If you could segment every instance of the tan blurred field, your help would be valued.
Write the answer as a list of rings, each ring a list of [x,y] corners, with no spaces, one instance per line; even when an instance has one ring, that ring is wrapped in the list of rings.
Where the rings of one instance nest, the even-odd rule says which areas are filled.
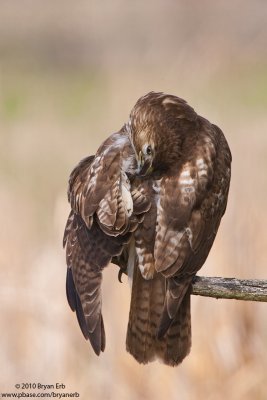
[[[182,2],[158,0],[154,2],[134,2],[118,0],[109,2],[59,0],[55,2],[0,0],[0,200],[1,217],[0,243],[0,323],[1,333],[0,364],[0,391],[16,392],[14,384],[23,382],[48,384],[65,383],[65,392],[78,392],[83,399],[206,400],[267,400],[267,323],[266,304],[192,297],[193,347],[190,355],[176,370],[156,363],[141,367],[126,353],[125,342],[130,296],[127,280],[119,284],[116,266],[110,266],[104,273],[103,307],[107,338],[106,352],[97,358],[80,332],[75,316],[68,307],[65,295],[65,263],[62,238],[65,221],[69,210],[66,195],[68,175],[73,167],[81,158],[94,152],[104,138],[121,127],[137,98],[151,90],[168,92],[185,98],[196,111],[221,127],[227,138],[233,154],[233,172],[228,208],[209,258],[201,271],[202,275],[266,279],[267,241],[266,226],[267,164],[267,3],[260,1],[213,2],[209,0]]]

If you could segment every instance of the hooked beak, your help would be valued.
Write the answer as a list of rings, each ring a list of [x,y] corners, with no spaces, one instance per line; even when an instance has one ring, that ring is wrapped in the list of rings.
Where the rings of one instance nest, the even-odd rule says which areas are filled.
[[[141,176],[145,176],[149,174],[153,171],[152,162],[152,160],[146,159],[145,158],[142,152],[140,150],[138,158],[138,175]]]

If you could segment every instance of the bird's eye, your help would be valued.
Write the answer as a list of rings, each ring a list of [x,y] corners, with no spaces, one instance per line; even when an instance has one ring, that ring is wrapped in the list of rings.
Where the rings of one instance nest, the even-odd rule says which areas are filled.
[[[152,153],[152,149],[150,145],[148,145],[146,149],[146,153],[147,155],[151,155]]]

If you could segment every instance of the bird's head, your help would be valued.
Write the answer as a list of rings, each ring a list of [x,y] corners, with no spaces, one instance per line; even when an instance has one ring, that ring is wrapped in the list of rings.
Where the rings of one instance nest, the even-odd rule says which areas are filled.
[[[152,143],[145,142],[142,147],[137,156],[138,166],[138,171],[141,176],[150,174],[153,170],[153,160],[155,152],[154,144],[151,142]]]
[[[179,160],[181,154],[184,137],[187,133],[188,129],[196,119],[196,114],[192,108],[183,100],[175,96],[168,95],[161,93],[151,92],[139,99],[131,111],[129,120],[126,127],[128,133],[134,149],[138,166],[137,173],[141,176],[149,175],[160,170],[166,170]]]
[[[139,176],[143,176],[150,175],[153,171],[155,167],[155,161],[157,154],[157,148],[154,136],[150,133],[154,132],[148,124],[140,126],[138,123],[130,118],[130,119],[126,126],[131,140],[132,146],[134,150],[137,163],[137,171],[136,171]]]

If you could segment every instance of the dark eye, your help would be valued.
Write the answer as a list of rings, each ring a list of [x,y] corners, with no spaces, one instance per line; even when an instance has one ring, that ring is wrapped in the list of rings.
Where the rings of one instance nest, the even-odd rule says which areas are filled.
[[[151,155],[152,153],[152,149],[150,145],[148,145],[146,149],[146,153],[147,155]]]

